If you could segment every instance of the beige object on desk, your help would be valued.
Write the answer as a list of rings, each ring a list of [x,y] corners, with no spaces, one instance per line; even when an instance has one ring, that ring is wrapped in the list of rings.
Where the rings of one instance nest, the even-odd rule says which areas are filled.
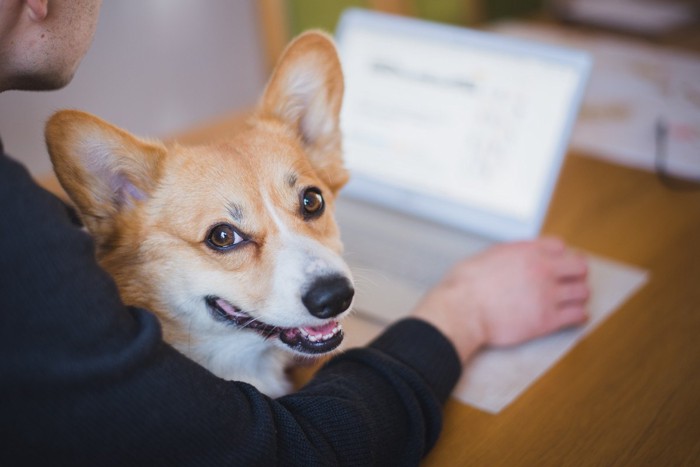
[[[570,329],[514,347],[499,349],[485,349],[476,354],[467,365],[453,395],[458,400],[490,413],[498,413],[511,403],[549,369],[582,339],[589,334],[641,287],[647,280],[646,271],[600,257],[589,257],[590,277],[592,295],[589,305],[589,321],[583,326]],[[383,323],[364,317],[361,313],[350,317],[346,325],[346,347],[362,346],[378,335],[384,327]]]
[[[581,49],[591,53],[594,59],[593,69],[580,116],[572,136],[572,146],[590,155],[654,172],[660,162],[664,171],[676,176],[700,180],[700,55],[611,35],[602,36],[549,25],[540,25],[523,22],[510,21],[494,25],[493,30],[501,34]],[[665,129],[662,136],[659,131],[662,126]]]

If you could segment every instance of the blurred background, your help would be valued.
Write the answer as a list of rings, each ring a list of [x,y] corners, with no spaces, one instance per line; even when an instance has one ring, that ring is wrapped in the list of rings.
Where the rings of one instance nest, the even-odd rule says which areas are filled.
[[[76,108],[88,111],[141,136],[164,137],[223,115],[248,108],[255,103],[276,58],[290,38],[308,28],[321,28],[332,32],[340,14],[346,7],[361,7],[459,25],[482,27],[503,19],[516,18],[548,23],[585,24],[586,28],[605,28],[657,43],[691,41],[687,48],[699,50],[698,34],[687,35],[688,29],[696,26],[697,1],[676,2],[645,0],[274,0],[104,0],[94,42],[72,83],[63,90],[46,93],[11,91],[0,94],[0,130],[6,151],[24,162],[35,175],[46,175],[51,169],[43,141],[43,124],[53,111],[63,108]]]
[[[164,136],[230,110],[250,106],[264,86],[265,75],[264,56],[256,6],[254,0],[104,0],[94,41],[71,84],[62,90],[46,93],[11,91],[0,94],[0,132],[7,153],[24,162],[36,176],[51,172],[51,167],[43,140],[43,124],[53,111],[64,108],[74,108],[88,111],[141,136],[154,137]]]

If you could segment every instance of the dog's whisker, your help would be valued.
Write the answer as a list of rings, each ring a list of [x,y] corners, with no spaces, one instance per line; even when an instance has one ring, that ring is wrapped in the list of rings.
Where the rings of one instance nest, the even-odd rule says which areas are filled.
[[[366,271],[372,271],[368,268],[353,268],[353,275],[354,281],[357,285],[361,285],[366,284],[373,286],[377,285],[375,280],[363,274]]]
[[[249,327],[255,323],[260,323],[264,325],[265,325],[259,318],[253,317],[252,318],[252,319],[245,323],[245,325],[240,329],[246,329],[244,328]]]

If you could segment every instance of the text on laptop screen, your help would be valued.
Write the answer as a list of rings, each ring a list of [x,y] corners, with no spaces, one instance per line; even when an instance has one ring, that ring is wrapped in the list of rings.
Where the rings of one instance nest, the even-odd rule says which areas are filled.
[[[525,219],[534,215],[548,170],[557,154],[571,104],[579,82],[577,71],[563,64],[516,53],[449,43],[411,36],[358,28],[344,32],[341,53],[346,82],[346,93],[341,121],[346,162],[352,173],[399,187],[409,187],[411,191],[427,194],[511,218]]]

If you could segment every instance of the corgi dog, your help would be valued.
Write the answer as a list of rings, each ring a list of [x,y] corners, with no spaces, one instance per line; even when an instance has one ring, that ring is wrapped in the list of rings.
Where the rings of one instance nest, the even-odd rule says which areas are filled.
[[[349,177],[342,160],[339,116],[344,87],[341,68],[334,44],[325,33],[313,31],[302,34],[288,46],[276,66],[256,109],[236,133],[224,140],[191,147],[140,139],[90,114],[70,110],[57,112],[46,124],[46,141],[57,178],[77,209],[86,228],[93,237],[98,261],[114,279],[125,304],[154,311],[162,325],[164,340],[223,379],[248,382],[273,398],[292,390],[284,371],[296,356],[318,356],[335,350],[344,338],[341,322],[353,306],[354,288],[351,272],[342,258],[340,234],[333,215],[334,199]]]

